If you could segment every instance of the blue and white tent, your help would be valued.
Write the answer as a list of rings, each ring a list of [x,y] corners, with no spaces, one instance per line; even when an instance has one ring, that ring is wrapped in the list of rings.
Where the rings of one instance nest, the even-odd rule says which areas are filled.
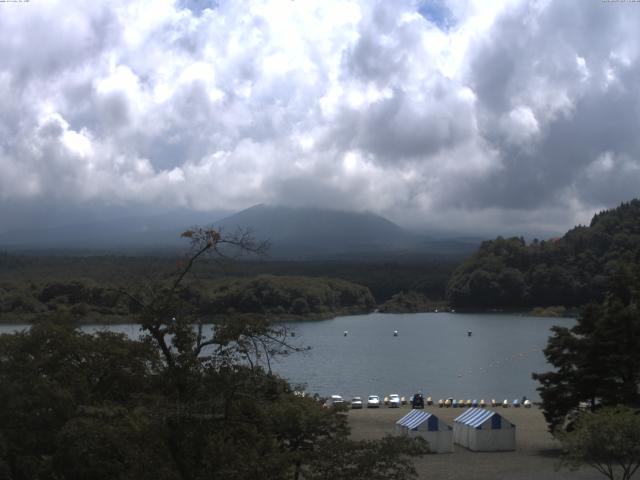
[[[453,432],[451,427],[440,420],[434,415],[428,412],[421,410],[413,410],[396,422],[396,432],[412,436],[420,436],[428,442],[431,452],[436,453],[449,453],[453,451]]]
[[[454,420],[454,428],[453,430],[454,442],[473,451],[500,451],[515,450],[516,431],[516,427],[495,411],[479,408],[471,408]]]

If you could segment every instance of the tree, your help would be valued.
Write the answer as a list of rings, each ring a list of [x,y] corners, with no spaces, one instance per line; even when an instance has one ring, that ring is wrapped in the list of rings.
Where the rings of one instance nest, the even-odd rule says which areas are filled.
[[[640,411],[624,407],[613,407],[600,409],[596,412],[587,412],[580,416],[573,430],[559,435],[563,450],[563,464],[571,469],[575,469],[586,464],[595,469],[611,480],[629,480],[640,467]]]
[[[552,432],[566,424],[579,409],[581,402],[586,402],[594,410],[601,405],[606,406],[625,405],[640,408],[640,275],[627,262],[618,266],[616,273],[612,274],[609,291],[604,304],[586,306],[573,328],[555,327],[544,352],[549,363],[555,367],[555,371],[533,375],[541,384],[540,391],[546,419]]]
[[[271,324],[263,315],[231,315],[208,332],[193,303],[198,301],[187,288],[187,277],[197,261],[210,252],[217,258],[227,258],[235,248],[242,252],[260,252],[263,246],[245,235],[225,237],[215,230],[193,229],[182,235],[192,240],[192,250],[173,277],[161,279],[140,292],[121,291],[136,307],[145,337],[139,342],[111,333],[86,334],[66,324],[41,323],[24,332],[0,337],[0,472],[12,480],[74,480],[84,478],[107,478],[153,480],[202,480],[212,478],[232,478],[236,480],[318,478],[316,473],[327,467],[339,471],[359,465],[358,478],[380,478],[380,472],[397,473],[399,480],[415,476],[408,459],[425,451],[420,441],[386,439],[382,442],[353,442],[348,438],[349,430],[344,413],[337,409],[325,409],[316,401],[296,396],[288,383],[271,372],[271,358],[285,348],[290,352],[302,348],[291,344],[286,328]]]
[[[419,437],[412,438],[404,436],[397,437],[387,436],[377,441],[350,441],[344,438],[323,442],[321,449],[304,471],[304,478],[310,480],[322,480],[326,479],[339,480],[407,480],[416,477],[416,472],[412,461],[413,457],[424,455],[429,452],[428,444],[425,440]]]

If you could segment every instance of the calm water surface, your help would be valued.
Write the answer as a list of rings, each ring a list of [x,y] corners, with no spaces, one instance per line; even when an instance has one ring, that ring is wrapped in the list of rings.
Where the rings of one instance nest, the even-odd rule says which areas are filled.
[[[549,367],[542,353],[553,325],[571,326],[574,319],[541,318],[502,314],[459,314],[437,313],[407,314],[377,314],[343,317],[316,323],[297,323],[295,340],[311,347],[310,353],[293,355],[277,362],[275,369],[291,381],[307,382],[307,391],[325,394],[339,393],[345,396],[394,393],[409,394],[419,390],[436,398],[519,398],[525,395],[533,400],[539,398],[536,389],[538,384],[531,379],[531,373],[547,371]],[[392,336],[395,329],[400,333],[397,337]],[[467,336],[468,329],[473,332],[471,337]]]
[[[549,369],[542,352],[553,325],[571,326],[574,319],[540,318],[506,314],[460,314],[438,313],[406,314],[374,314],[342,317],[318,322],[294,322],[289,324],[297,334],[289,340],[298,345],[312,347],[308,352],[296,353],[277,359],[273,364],[274,370],[294,383],[305,382],[307,391],[327,395],[336,393],[344,396],[397,393],[407,395],[419,390],[437,399],[445,397],[498,399],[526,397],[537,400],[536,383],[531,378],[531,372],[542,372]],[[139,333],[139,326],[131,324],[108,327],[135,338]],[[13,331],[20,326],[0,326],[0,333]],[[83,330],[94,331],[105,327],[100,326],[85,326]],[[471,337],[467,336],[468,329],[474,333]],[[394,329],[398,331],[398,336],[393,336]]]

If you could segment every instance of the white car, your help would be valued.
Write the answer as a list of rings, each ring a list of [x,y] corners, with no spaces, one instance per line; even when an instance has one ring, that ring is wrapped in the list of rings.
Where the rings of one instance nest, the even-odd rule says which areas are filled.
[[[357,396],[356,396],[352,398],[351,404],[351,408],[354,409],[362,409],[363,407],[363,403],[361,397]]]
[[[390,394],[389,397],[389,407],[392,408],[399,408],[401,404],[401,400],[399,395],[397,394]]]
[[[380,399],[378,395],[369,395],[367,402],[367,408],[379,408],[380,406]]]
[[[339,395],[331,395],[329,402],[330,405],[335,406],[344,404],[344,402],[343,398]]]

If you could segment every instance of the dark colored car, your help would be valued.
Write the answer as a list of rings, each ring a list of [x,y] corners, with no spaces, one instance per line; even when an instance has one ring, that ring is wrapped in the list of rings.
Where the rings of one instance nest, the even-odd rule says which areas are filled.
[[[424,403],[425,403],[423,394],[419,393],[415,393],[412,398],[411,403],[413,409],[423,409],[424,407]]]

